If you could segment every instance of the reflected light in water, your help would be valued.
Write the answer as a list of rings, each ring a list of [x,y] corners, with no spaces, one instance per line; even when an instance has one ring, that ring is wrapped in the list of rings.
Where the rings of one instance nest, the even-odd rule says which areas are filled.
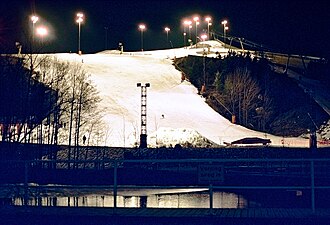
[[[208,192],[201,192],[199,193],[186,193],[164,194],[154,194],[146,196],[117,196],[117,207],[131,207],[166,208],[209,208],[210,201]],[[50,206],[94,207],[113,207],[114,201],[114,197],[111,195],[95,195],[92,194],[88,195],[74,197],[70,196],[60,196],[54,197],[54,196],[30,198],[29,205]],[[247,200],[240,196],[232,193],[222,192],[213,192],[213,208],[245,208],[247,205]],[[14,198],[12,204],[17,205],[23,205],[23,198]]]

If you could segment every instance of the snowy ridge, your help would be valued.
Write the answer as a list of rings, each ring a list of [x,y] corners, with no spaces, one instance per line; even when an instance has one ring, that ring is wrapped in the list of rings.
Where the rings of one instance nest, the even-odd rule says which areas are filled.
[[[105,108],[103,122],[106,128],[102,132],[107,134],[102,142],[105,146],[128,147],[134,146],[139,142],[141,91],[135,84],[140,83],[150,83],[151,87],[147,89],[147,124],[148,144],[152,147],[166,146],[189,142],[193,146],[201,146],[201,140],[205,140],[204,147],[214,143],[221,145],[246,137],[257,137],[271,139],[271,146],[302,147],[308,147],[310,141],[305,138],[287,138],[275,136],[251,130],[241,126],[233,124],[221,116],[205,103],[204,98],[197,94],[197,89],[187,81],[181,82],[181,72],[174,68],[172,58],[190,55],[200,55],[205,51],[209,52],[208,57],[214,57],[217,53],[224,54],[229,50],[222,47],[221,43],[214,41],[207,41],[204,46],[197,47],[139,52],[121,52],[110,50],[95,54],[82,55],[72,54],[55,54],[59,59],[74,62],[80,62],[84,65],[84,69],[91,74],[91,79],[96,86],[102,99],[101,106]]]

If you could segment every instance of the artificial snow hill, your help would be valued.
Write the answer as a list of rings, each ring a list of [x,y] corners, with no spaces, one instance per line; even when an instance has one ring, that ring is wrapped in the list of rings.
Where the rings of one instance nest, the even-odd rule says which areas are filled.
[[[85,70],[91,74],[91,78],[97,89],[102,100],[100,106],[104,108],[104,116],[101,122],[105,125],[107,134],[100,145],[120,147],[132,147],[139,143],[141,103],[141,88],[137,87],[137,83],[150,83],[151,87],[147,88],[147,123],[148,145],[152,147],[171,146],[188,143],[197,147],[207,146],[222,145],[247,137],[269,138],[272,146],[301,147],[309,147],[309,140],[305,138],[292,138],[280,137],[251,130],[232,123],[220,115],[205,103],[205,99],[199,95],[197,89],[187,81],[181,81],[181,72],[175,69],[172,59],[176,57],[181,57],[189,55],[202,55],[204,47],[200,48],[186,48],[137,52],[132,52],[106,51],[95,54],[80,55],[67,53],[55,54],[58,59],[68,61],[82,63]],[[221,43],[214,41],[208,41],[207,44],[211,46],[207,57],[216,57],[215,53],[226,54],[229,49],[223,48]]]

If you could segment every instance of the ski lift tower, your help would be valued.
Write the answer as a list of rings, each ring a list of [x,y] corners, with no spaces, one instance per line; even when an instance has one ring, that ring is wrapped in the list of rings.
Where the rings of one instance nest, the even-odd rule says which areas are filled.
[[[140,84],[142,83],[137,83],[137,87],[141,87],[141,123],[140,142],[140,148],[147,148],[147,110],[146,106],[147,100],[147,87],[150,87],[150,83],[145,83],[145,85]]]

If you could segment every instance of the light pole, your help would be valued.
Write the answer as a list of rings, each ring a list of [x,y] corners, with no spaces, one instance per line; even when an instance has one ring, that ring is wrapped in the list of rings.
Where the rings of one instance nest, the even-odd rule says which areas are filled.
[[[211,18],[212,17],[206,17],[205,20],[207,23],[207,34],[209,39],[210,37],[210,31],[209,30],[211,29],[209,29],[212,24],[211,22],[210,24]]]
[[[78,54],[81,55],[81,53],[82,53],[80,48],[81,44],[80,45],[81,33],[81,23],[85,20],[83,19],[84,15],[83,13],[77,13],[76,21],[78,24]]]
[[[187,36],[186,27],[189,26],[189,21],[185,20],[183,23],[184,27],[184,34],[183,32],[184,38],[184,47],[186,47],[187,41],[186,40]]]
[[[166,33],[167,37],[167,44],[169,42],[168,35],[168,34],[170,30],[170,28],[169,27],[165,27],[165,29],[164,29]]]
[[[189,39],[191,39],[191,31],[192,27],[191,23],[193,22],[189,21]]]
[[[225,43],[226,35],[226,30],[230,29],[226,26],[228,22],[226,21],[228,20],[224,20],[220,23],[223,25],[224,32],[223,30],[224,36],[224,41]]]
[[[203,43],[203,68],[204,84],[202,86],[201,93],[203,94],[206,90],[206,64],[205,60],[207,59],[205,59],[207,55],[207,53],[204,47],[205,46]],[[208,37],[206,34],[202,34],[201,37],[201,38],[204,42]]]
[[[145,85],[140,84],[142,83],[137,83],[137,87],[141,87],[141,124],[140,143],[140,148],[147,148],[147,110],[146,106],[147,102],[147,87],[150,87],[150,83],[145,83]]]
[[[33,15],[31,16],[32,26],[32,46],[34,45],[35,33],[35,25],[39,19],[39,17],[35,15]]]
[[[197,17],[194,17],[193,19],[195,22],[195,29],[196,35],[195,33],[196,37],[196,49],[197,47],[197,43],[198,35],[198,31],[199,17],[195,16]]]
[[[226,31],[230,28],[226,26],[224,28],[224,42],[226,39]]]
[[[141,51],[143,51],[143,33],[146,28],[147,27],[143,24],[141,24],[140,23],[139,28],[141,32]]]

